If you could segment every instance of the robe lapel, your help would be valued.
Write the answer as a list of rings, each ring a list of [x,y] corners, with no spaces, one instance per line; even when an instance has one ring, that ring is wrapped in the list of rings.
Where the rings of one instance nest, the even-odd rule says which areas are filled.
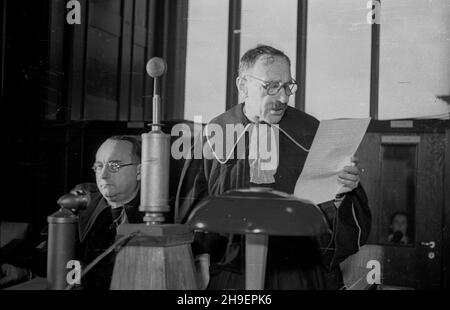
[[[79,220],[78,222],[80,243],[81,241],[82,243],[95,223],[98,217],[105,209],[110,208],[107,202],[99,192],[93,198],[88,208],[79,214]],[[127,218],[129,223],[141,223],[145,214],[138,209],[140,201],[140,192],[138,192],[136,196],[132,201],[125,205],[125,210]]]
[[[140,212],[139,210],[140,200],[140,192],[138,192],[133,200],[125,205],[125,212],[127,217],[128,223],[134,224],[135,223],[141,223],[143,222],[143,218],[145,214],[144,212]]]
[[[83,242],[85,238],[95,222],[100,213],[107,208],[110,208],[106,201],[100,193],[96,193],[87,209],[79,214],[79,222],[78,220],[79,234],[80,242]]]

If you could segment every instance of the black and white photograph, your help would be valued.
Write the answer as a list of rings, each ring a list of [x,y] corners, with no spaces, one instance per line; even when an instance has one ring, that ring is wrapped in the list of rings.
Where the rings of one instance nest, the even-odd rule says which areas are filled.
[[[173,306],[192,305],[205,308],[220,305],[282,305],[277,291],[291,291],[287,296],[295,298],[295,291],[425,291],[450,290],[450,0],[1,0],[1,99],[3,135],[7,138],[2,148],[3,191],[0,212],[0,291],[171,291],[170,295],[148,295]]]

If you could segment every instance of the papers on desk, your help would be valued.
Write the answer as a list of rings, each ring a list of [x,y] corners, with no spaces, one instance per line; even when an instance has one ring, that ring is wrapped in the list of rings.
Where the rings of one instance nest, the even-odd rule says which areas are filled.
[[[355,153],[366,131],[371,118],[363,118],[361,119],[338,119],[321,121],[308,155],[302,172],[297,181],[294,194],[298,198],[310,200],[316,204],[318,204],[328,201],[333,200],[338,192],[344,186],[338,180],[338,175],[344,166],[351,164],[350,159]]]

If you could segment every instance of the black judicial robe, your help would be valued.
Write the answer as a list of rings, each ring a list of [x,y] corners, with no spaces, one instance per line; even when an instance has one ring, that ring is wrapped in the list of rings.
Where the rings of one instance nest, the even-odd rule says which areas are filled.
[[[346,195],[338,210],[332,200],[319,205],[332,229],[332,235],[328,234],[316,238],[304,237],[289,237],[269,236],[265,289],[338,289],[344,287],[339,265],[344,259],[353,254],[366,242],[370,230],[371,218],[366,195],[361,185],[355,189]],[[187,159],[182,172],[176,199],[176,221],[185,222],[193,208],[203,199],[211,195],[219,195],[229,190],[260,186],[250,182],[249,163],[247,155],[244,159],[232,158],[222,164],[215,158]],[[205,253],[209,253],[211,260],[210,272],[211,277],[208,289],[245,289],[244,270],[245,236],[226,235],[204,232],[197,232],[193,246],[194,255]],[[279,165],[274,177],[275,183],[267,185],[274,189],[293,194],[296,182],[302,170],[308,153],[299,147],[281,131],[279,137]],[[309,150],[319,124],[316,118],[289,106],[279,124],[280,128],[298,143]],[[243,104],[239,104],[212,120],[209,124],[218,124],[225,130],[226,124],[241,124],[245,126],[250,123],[243,112]],[[246,153],[248,156],[249,140],[247,134],[245,140]],[[204,144],[204,140],[197,141]]]
[[[117,233],[116,228],[113,224],[113,218],[111,212],[111,208],[100,192],[94,192],[90,194],[91,196],[91,201],[85,210],[79,212],[78,230],[79,234],[79,245],[77,249],[77,258],[85,264],[89,264],[115,242]],[[115,252],[112,252],[87,273],[85,279],[82,280],[83,289],[94,290],[109,290],[115,259]],[[138,192],[133,200],[126,204],[124,207],[128,223],[142,223],[145,214],[139,211],[140,197],[140,192]]]

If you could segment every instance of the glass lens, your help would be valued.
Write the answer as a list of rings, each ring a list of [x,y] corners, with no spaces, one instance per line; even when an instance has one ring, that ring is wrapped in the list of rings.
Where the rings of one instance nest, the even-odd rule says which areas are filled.
[[[109,162],[107,163],[108,169],[109,171],[114,173],[119,171],[120,167],[120,166],[121,165],[116,162]]]
[[[283,86],[287,95],[291,95],[295,93],[297,91],[298,87],[296,83],[292,82],[292,83],[285,84],[283,85],[280,83],[272,83],[267,86],[267,91],[268,95],[275,95],[280,91]]]
[[[270,95],[276,95],[279,91],[281,87],[281,83],[269,83],[267,87],[267,93]]]

